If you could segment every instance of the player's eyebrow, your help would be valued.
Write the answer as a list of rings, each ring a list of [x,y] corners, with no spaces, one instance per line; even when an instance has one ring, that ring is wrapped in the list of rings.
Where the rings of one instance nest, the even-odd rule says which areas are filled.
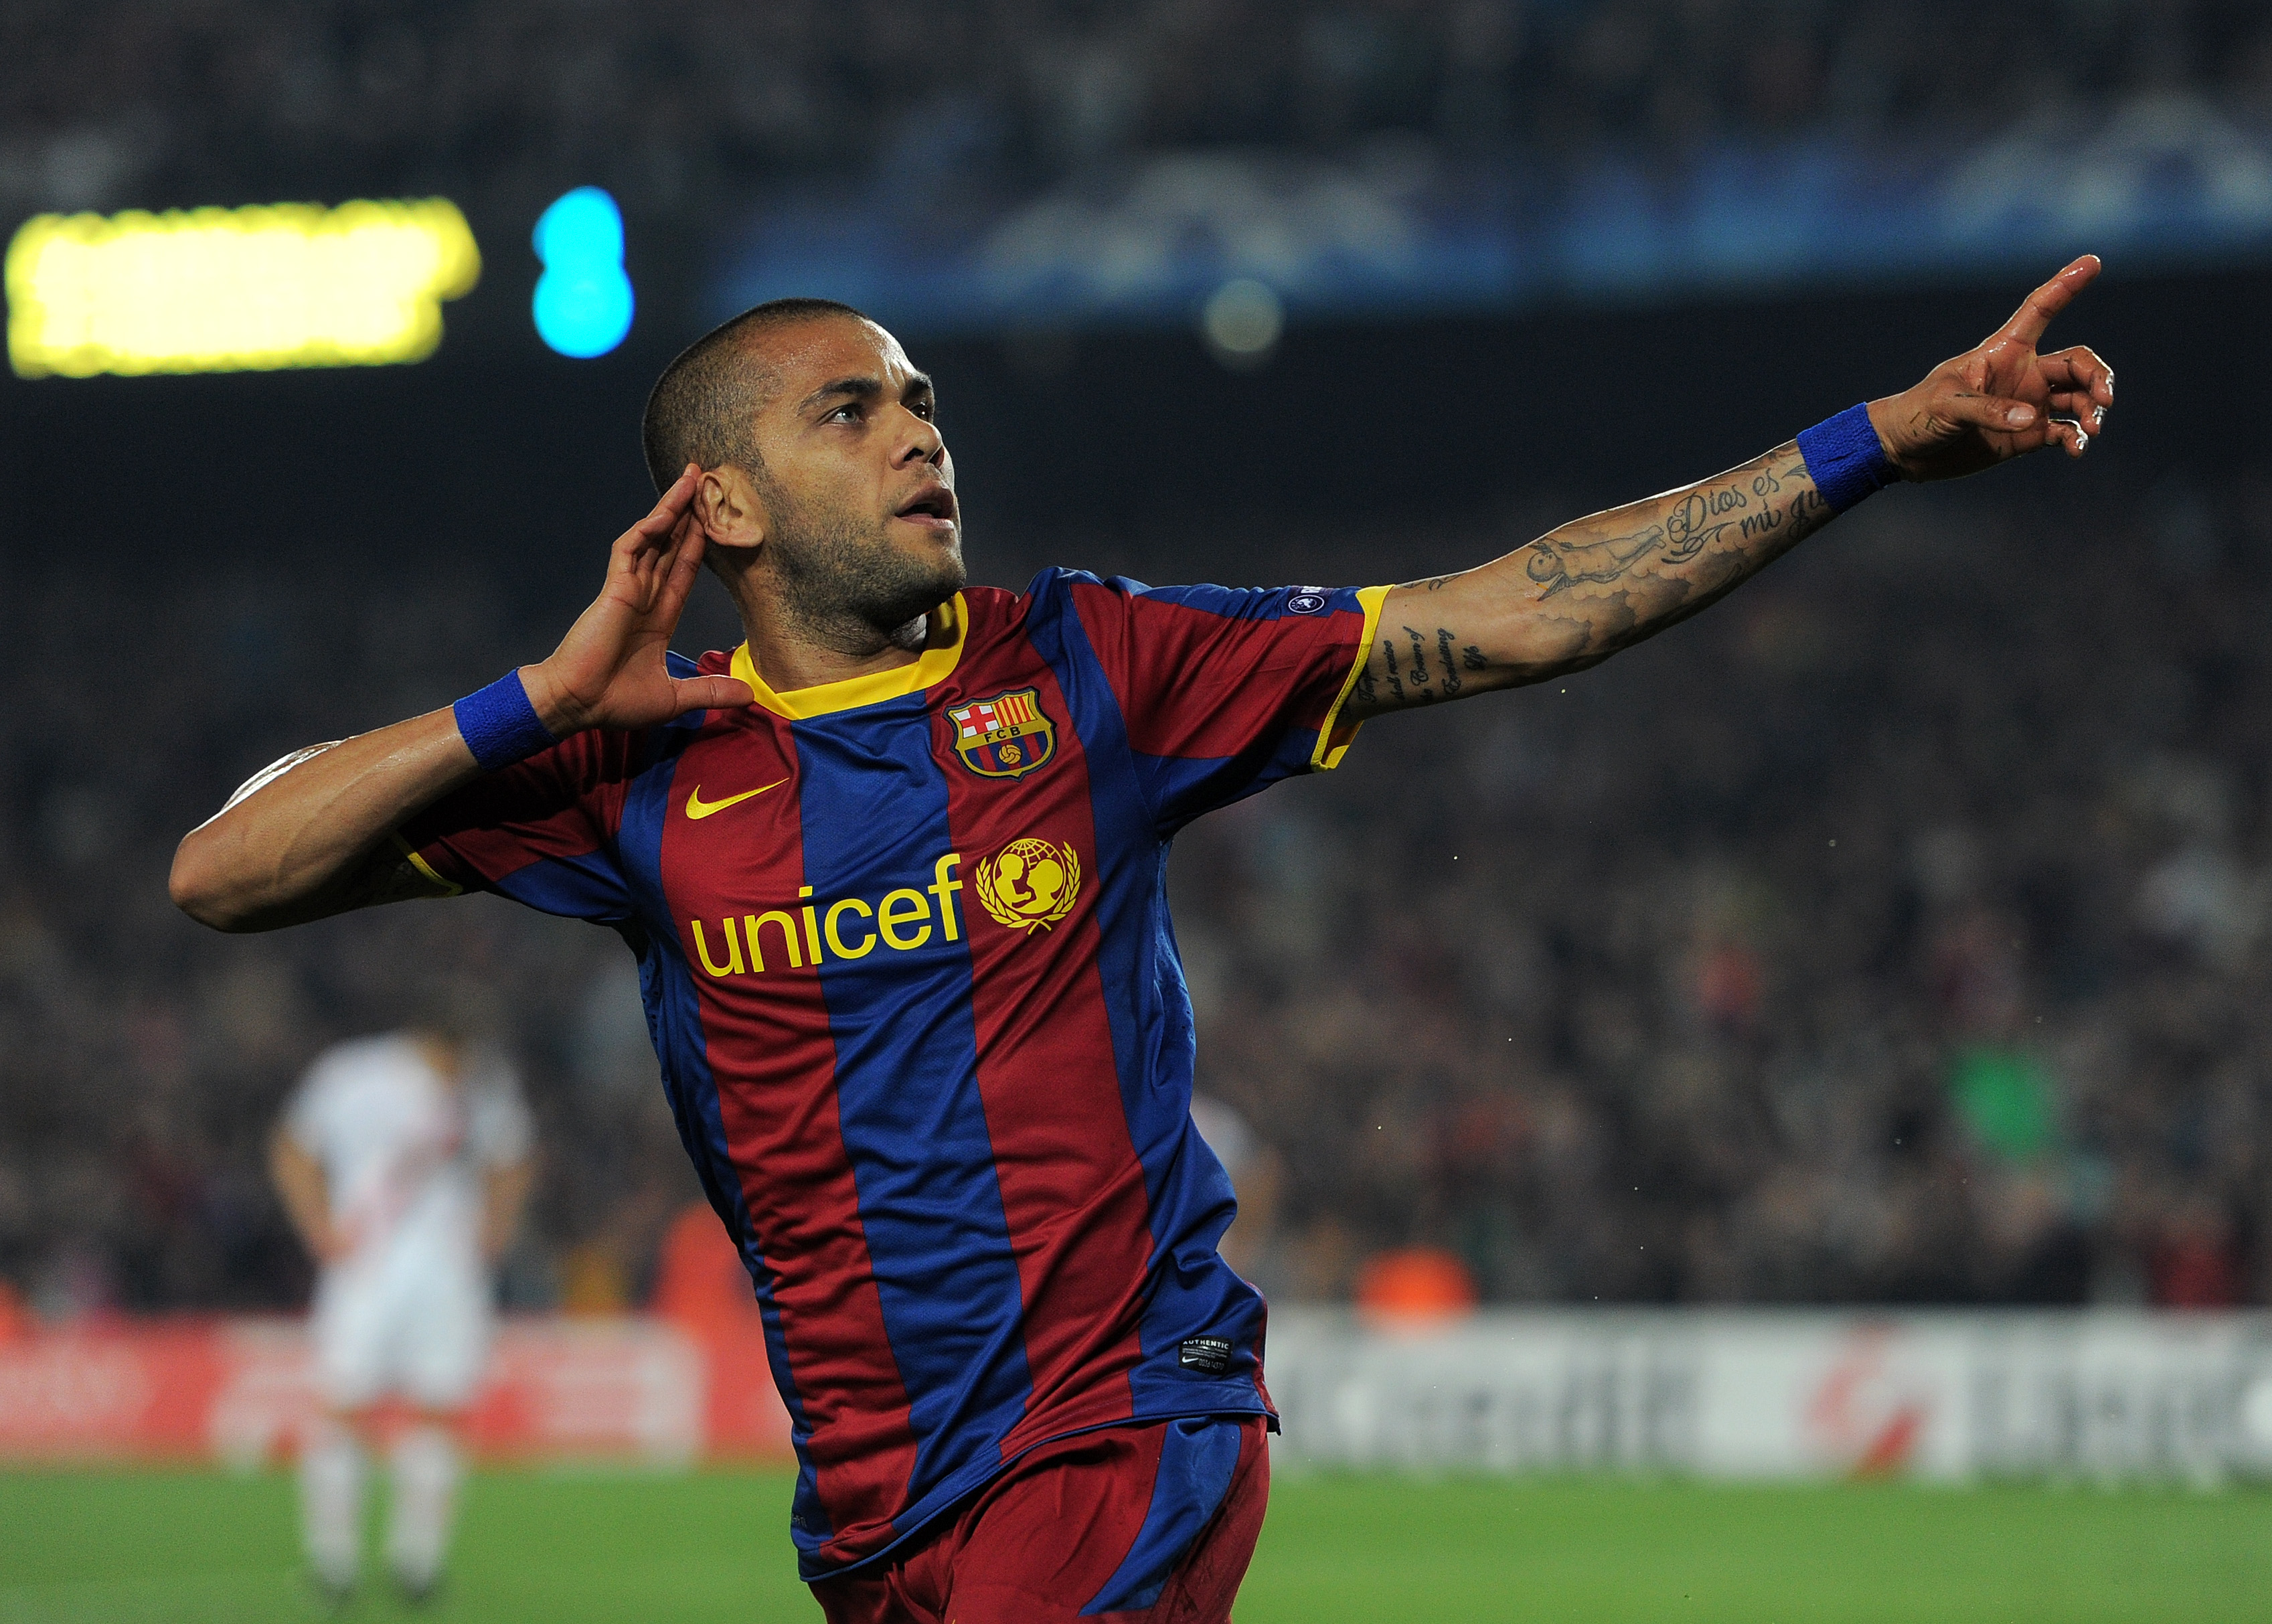
[[[799,403],[800,415],[829,400],[840,398],[870,401],[880,398],[884,393],[883,381],[872,375],[851,375],[826,382]],[[933,381],[927,374],[910,371],[901,391],[902,400],[935,394]]]
[[[862,400],[871,400],[880,397],[883,392],[882,381],[871,375],[856,375],[837,378],[826,383],[800,402],[798,411],[803,413],[832,399],[841,397]]]

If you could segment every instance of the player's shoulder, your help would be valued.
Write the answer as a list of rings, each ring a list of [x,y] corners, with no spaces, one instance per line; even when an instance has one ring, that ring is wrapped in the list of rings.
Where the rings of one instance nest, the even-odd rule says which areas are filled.
[[[967,586],[953,601],[965,620],[960,631],[963,662],[984,656],[987,651],[1028,638],[1043,620],[1057,611],[1057,600],[1046,587],[1050,572],[1045,572],[1022,592],[990,586]]]
[[[304,1075],[303,1092],[310,1097],[333,1097],[374,1086],[385,1086],[407,1069],[422,1064],[414,1039],[403,1032],[370,1034],[338,1042],[318,1054]]]
[[[1108,591],[1124,595],[1141,594],[1152,590],[1146,584],[1125,576],[1103,577],[1089,570],[1059,565],[1044,568],[1032,579],[1023,595],[1015,595],[1035,604],[1068,599],[1078,594],[1094,590]]]
[[[1043,572],[1028,589],[1037,602],[1044,597],[1076,607],[1084,614],[1141,618],[1159,614],[1192,613],[1228,619],[1262,621],[1327,615],[1342,610],[1363,612],[1356,594],[1350,589],[1304,585],[1269,587],[1229,587],[1207,582],[1154,586],[1127,576],[1102,577],[1083,570],[1056,568]]]
[[[968,618],[968,632],[973,635],[982,635],[1014,626],[1023,621],[1030,613],[1036,600],[1037,592],[1048,571],[1023,592],[990,586],[969,586],[957,595]]]
[[[1054,566],[1038,573],[1022,595],[1002,595],[1014,602],[1023,632],[1053,641],[1068,626],[1080,630],[1076,642],[1112,663],[1146,622],[1158,614],[1162,606],[1177,601],[1192,588],[1156,588],[1126,575],[1104,576],[1085,569]]]
[[[1029,644],[1046,649],[1063,647],[1067,630],[1113,620],[1118,612],[1113,606],[1151,589],[1124,576],[1106,579],[1086,570],[1053,566],[1037,573],[1021,592],[990,587],[968,587],[960,596],[968,618],[963,635],[963,663],[966,669],[990,670],[989,658],[996,653]]]
[[[1039,628],[1062,617],[1080,614],[1092,599],[1124,602],[1153,590],[1144,583],[1125,576],[1103,577],[1089,570],[1052,565],[1038,573],[1021,593],[996,588],[970,588],[964,595],[971,602],[973,633],[990,625],[1025,630]]]

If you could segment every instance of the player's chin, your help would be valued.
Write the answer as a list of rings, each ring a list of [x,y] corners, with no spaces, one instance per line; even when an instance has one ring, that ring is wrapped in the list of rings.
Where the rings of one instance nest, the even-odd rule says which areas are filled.
[[[960,588],[966,576],[959,522],[922,517],[895,517],[891,522],[892,538],[898,552],[936,572],[943,581],[952,578],[950,590]]]
[[[868,609],[886,614],[875,623],[893,625],[926,612],[953,596],[968,583],[958,539],[938,541],[928,539],[920,544],[895,537],[888,573],[871,583],[878,591]]]

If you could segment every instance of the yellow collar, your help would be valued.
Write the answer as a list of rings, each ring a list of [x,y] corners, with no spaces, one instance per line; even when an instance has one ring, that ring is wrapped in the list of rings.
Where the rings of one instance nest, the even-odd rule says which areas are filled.
[[[945,638],[926,647],[916,661],[889,670],[784,692],[774,692],[758,673],[746,640],[733,652],[729,674],[750,686],[759,705],[790,720],[805,719],[863,707],[928,689],[951,674],[959,662],[968,623],[964,595],[960,593],[931,613],[944,624]]]

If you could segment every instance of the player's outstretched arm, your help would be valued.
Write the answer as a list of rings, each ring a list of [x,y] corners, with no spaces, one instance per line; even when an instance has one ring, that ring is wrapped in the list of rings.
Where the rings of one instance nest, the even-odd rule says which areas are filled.
[[[435,894],[430,882],[390,843],[392,833],[405,819],[482,773],[454,708],[445,708],[349,739],[296,752],[246,782],[217,815],[183,838],[172,867],[168,890],[176,904],[204,924],[232,932],[271,930],[363,906]],[[536,720],[557,739],[590,728],[628,729],[654,725],[694,709],[747,705],[754,697],[742,682],[724,677],[674,678],[663,657],[700,565],[704,536],[689,513],[699,470],[691,466],[649,513],[614,543],[602,590],[549,658],[518,672]]]
[[[1407,584],[1390,592],[1349,707],[1353,718],[1535,682],[1591,666],[1708,606],[1826,523],[1834,514],[1795,441],[1712,479],[1566,524],[1500,559],[1463,573]],[[1898,475],[1915,482],[1956,477],[2051,445],[2081,456],[2112,405],[2112,373],[2095,353],[2080,347],[2044,355],[2036,348],[2049,322],[2099,273],[2099,260],[2085,255],[2036,291],[2007,324],[1980,346],[1942,364],[1910,390],[1868,403],[1868,423]]]

